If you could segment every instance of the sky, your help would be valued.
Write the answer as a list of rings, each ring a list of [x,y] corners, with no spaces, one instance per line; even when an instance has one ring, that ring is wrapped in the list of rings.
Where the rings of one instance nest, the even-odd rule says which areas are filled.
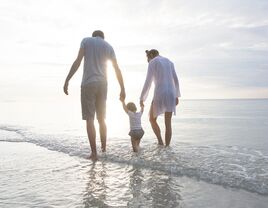
[[[77,54],[82,38],[90,36],[94,30],[99,29],[104,31],[106,40],[114,47],[121,70],[125,79],[127,94],[138,97],[146,76],[147,64],[144,50],[154,48],[158,49],[161,55],[166,57],[174,62],[180,83],[182,98],[187,99],[268,98],[268,0],[262,0],[142,0],[131,1],[126,0],[0,0],[0,24],[1,30],[0,37],[0,96],[8,100],[17,99],[21,97],[40,96],[40,91],[45,100],[52,93],[55,98],[59,92],[52,89],[59,88],[61,93],[64,80]],[[82,69],[73,79],[73,85],[79,87],[81,80]]]

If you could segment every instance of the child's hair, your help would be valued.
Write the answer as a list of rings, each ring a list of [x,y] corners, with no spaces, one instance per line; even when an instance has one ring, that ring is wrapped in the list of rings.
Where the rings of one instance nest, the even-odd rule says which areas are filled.
[[[136,112],[137,110],[136,106],[133,102],[129,102],[126,106],[129,111]]]

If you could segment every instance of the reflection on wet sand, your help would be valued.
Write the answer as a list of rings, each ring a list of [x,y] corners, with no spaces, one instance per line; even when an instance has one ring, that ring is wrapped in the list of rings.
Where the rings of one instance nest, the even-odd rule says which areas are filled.
[[[132,198],[128,204],[128,207],[169,207],[180,207],[180,202],[182,201],[182,197],[180,195],[180,185],[176,184],[170,176],[166,175],[162,172],[158,171],[150,171],[143,169],[133,169],[133,172],[130,178],[129,188],[132,195]]]
[[[106,174],[106,170],[105,163],[101,162],[95,162],[97,163],[92,163],[92,165],[88,172],[88,180],[86,189],[84,193],[84,206],[85,208],[98,207],[109,207],[107,206],[109,205],[105,204],[105,200],[107,192],[107,188],[104,181]]]
[[[99,161],[92,164],[88,171],[88,179],[86,189],[84,193],[84,208],[95,207],[180,207],[182,199],[180,195],[180,185],[176,184],[175,178],[160,171],[150,170],[140,168],[131,166],[122,166],[118,164],[112,164]]]
[[[152,207],[180,207],[180,203],[182,200],[182,198],[179,193],[180,193],[180,188],[181,186],[175,183],[173,178],[169,175],[166,175],[160,172],[156,171],[151,174],[151,176],[149,180],[149,184],[151,184],[150,193],[152,197]]]

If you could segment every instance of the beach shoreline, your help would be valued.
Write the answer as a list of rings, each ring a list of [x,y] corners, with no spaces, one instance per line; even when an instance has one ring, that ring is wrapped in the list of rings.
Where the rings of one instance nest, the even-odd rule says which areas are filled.
[[[151,170],[133,167],[131,165],[113,164],[99,160],[95,165],[90,161],[85,160],[84,158],[74,157],[64,153],[50,150],[33,144],[22,142],[0,142],[1,170],[0,188],[1,198],[0,203],[1,207],[28,207],[41,206],[64,207],[79,207],[102,206],[106,207],[113,206],[131,207],[144,206],[153,207],[153,204],[159,207],[195,207],[252,207],[265,208],[268,202],[268,197],[238,189],[227,188],[197,180],[193,178],[173,176],[155,170]],[[125,198],[117,194],[120,190],[126,194]],[[117,180],[120,174],[128,177],[121,180]],[[94,183],[97,189],[91,190]],[[146,198],[146,194],[151,197],[151,199]],[[100,186],[100,182],[105,183]],[[107,193],[108,189],[111,193]]]

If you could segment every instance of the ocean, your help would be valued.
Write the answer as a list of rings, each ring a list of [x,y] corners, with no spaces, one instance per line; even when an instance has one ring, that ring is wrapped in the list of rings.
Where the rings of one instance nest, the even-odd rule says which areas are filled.
[[[268,201],[268,99],[195,100],[187,100],[181,99],[176,114],[172,120],[173,133],[170,148],[159,147],[148,121],[148,105],[141,120],[145,133],[141,143],[141,149],[138,154],[132,153],[128,130],[128,117],[124,114],[120,102],[115,98],[108,98],[107,121],[108,130],[107,151],[104,155],[100,150],[99,136],[97,136],[97,145],[99,153],[99,160],[95,163],[87,159],[90,153],[89,145],[86,134],[85,123],[81,118],[79,98],[77,93],[76,98],[68,101],[68,97],[62,97],[56,101],[52,98],[44,100],[1,100],[0,107],[0,208],[45,207],[205,207],[230,207],[234,208],[243,207],[267,208]],[[163,133],[164,127],[163,118],[161,115],[158,120]]]

